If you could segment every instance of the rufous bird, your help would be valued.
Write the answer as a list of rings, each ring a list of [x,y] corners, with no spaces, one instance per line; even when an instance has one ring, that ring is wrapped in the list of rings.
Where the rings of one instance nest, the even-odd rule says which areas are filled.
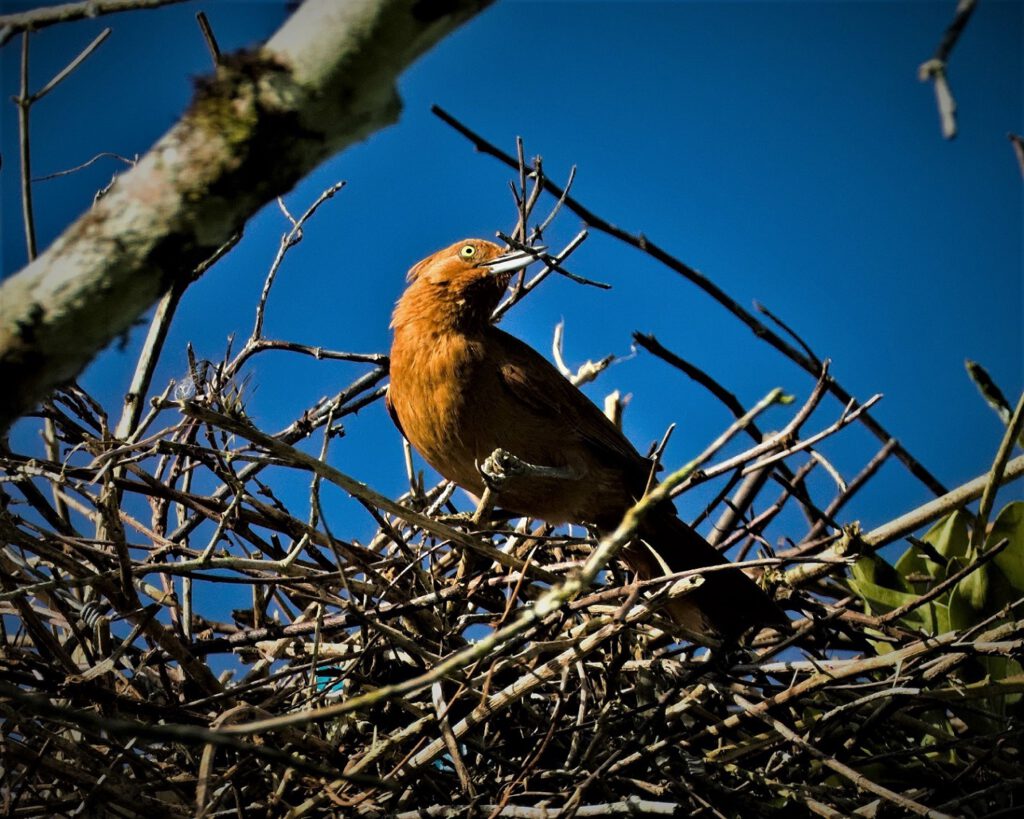
[[[436,471],[479,498],[488,483],[500,508],[551,523],[578,523],[606,533],[619,525],[625,511],[645,493],[652,473],[652,460],[641,455],[603,412],[533,348],[492,325],[492,316],[514,273],[532,263],[537,252],[509,252],[489,241],[467,238],[432,255],[410,268],[407,288],[394,309],[387,408],[401,433]],[[690,632],[717,638],[733,638],[755,626],[785,623],[784,615],[754,581],[738,569],[706,573],[702,586],[667,605],[672,618]],[[729,562],[680,518],[668,500],[644,516],[636,541],[621,553],[626,564],[642,579]]]

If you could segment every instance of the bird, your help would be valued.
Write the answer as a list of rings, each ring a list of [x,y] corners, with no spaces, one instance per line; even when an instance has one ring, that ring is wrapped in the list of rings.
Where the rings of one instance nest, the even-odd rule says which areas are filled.
[[[582,524],[604,534],[615,529],[630,506],[643,496],[651,482],[653,461],[641,454],[607,416],[544,357],[526,343],[496,327],[491,318],[514,274],[538,258],[538,249],[509,250],[484,239],[463,239],[427,257],[409,269],[406,288],[396,303],[391,322],[390,379],[385,398],[387,409],[400,433],[438,473],[479,498],[489,486],[499,508],[553,524]],[[708,572],[695,591],[668,601],[668,614],[691,637],[731,641],[764,625],[783,626],[787,619],[765,591],[738,568]],[[726,558],[680,518],[670,500],[652,508],[639,525],[637,538],[620,553],[625,563],[641,579],[728,563]]]

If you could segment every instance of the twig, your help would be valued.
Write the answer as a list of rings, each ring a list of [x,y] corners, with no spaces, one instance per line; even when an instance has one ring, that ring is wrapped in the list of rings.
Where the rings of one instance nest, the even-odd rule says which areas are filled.
[[[822,364],[822,360],[818,357],[800,335],[795,332],[790,326],[772,312],[766,306],[755,300],[754,305],[755,309],[767,317],[773,322],[795,342],[802,350],[809,361],[815,364],[820,368]]]
[[[897,443],[891,439],[872,457],[864,467],[849,483],[844,491],[840,492],[825,510],[825,515],[833,519],[856,494],[862,487],[866,485],[885,463]],[[823,518],[815,523],[800,543],[805,546],[823,534],[826,526]],[[802,553],[801,546],[791,553],[796,554]],[[790,553],[784,552],[782,556],[786,556]]]
[[[529,281],[518,287],[497,307],[492,315],[492,321],[497,321],[512,307],[526,296],[546,278],[554,270],[551,266],[545,263],[544,267]],[[554,258],[561,262],[570,256],[587,238],[587,230],[581,230]]]
[[[33,182],[45,181],[75,173],[89,167],[101,159],[106,158],[117,159],[126,165],[131,166],[135,164],[135,160],[129,159],[116,153],[104,151],[97,154],[85,162],[73,167],[41,176],[33,177]]]
[[[130,386],[126,392],[121,416],[114,431],[114,437],[123,440],[127,439],[136,431],[145,396],[149,389],[156,366],[177,307],[189,283],[183,281],[174,283],[158,304],[151,319],[148,331],[137,361]],[[216,251],[196,272],[195,279],[226,254],[241,239],[241,234],[237,234],[230,241]]]
[[[715,522],[707,538],[708,542],[713,546],[719,545],[725,536],[732,532],[751,506],[759,494],[770,474],[771,470],[767,469],[760,469],[747,474],[737,491],[729,501],[722,513]]]
[[[569,271],[561,265],[561,259],[546,254],[520,242],[512,236],[507,235],[499,231],[496,236],[515,249],[527,251],[536,259],[543,262],[554,271],[568,278],[577,283],[606,290],[611,289],[611,285],[584,277]]]
[[[678,803],[647,800],[636,796],[632,796],[627,799],[616,802],[577,806],[570,812],[561,811],[556,808],[482,804],[475,806],[482,814],[487,814],[491,817],[506,817],[514,819],[567,819],[570,815],[577,817],[638,816],[676,816],[686,809]],[[396,814],[394,819],[444,819],[451,816],[452,806],[438,805]]]
[[[615,355],[610,354],[595,362],[589,360],[580,365],[575,373],[571,371],[565,363],[563,356],[564,321],[559,321],[554,328],[552,343],[552,355],[555,365],[564,376],[574,385],[578,387],[592,381],[609,366],[616,361]]]
[[[34,713],[74,724],[84,730],[110,736],[193,744],[206,743],[284,763],[318,776],[338,776],[336,769],[304,759],[301,755],[284,752],[276,748],[249,743],[230,734],[193,725],[146,723],[114,718],[89,711],[75,709],[52,703],[42,697],[26,694],[5,682],[0,682],[0,694],[17,702],[25,709],[25,713]],[[386,783],[374,777],[354,776],[345,778],[386,787]]]
[[[954,18],[946,30],[933,56],[918,67],[918,77],[921,82],[933,80],[943,136],[947,139],[953,139],[957,134],[956,103],[948,84],[946,73],[949,57],[976,6],[976,0],[958,0]]]
[[[326,188],[298,219],[293,219],[285,208],[284,212],[292,224],[291,229],[281,237],[277,253],[267,274],[261,294],[257,305],[255,322],[251,335],[253,341],[260,339],[262,335],[264,316],[267,301],[278,271],[288,250],[302,239],[302,230],[304,225],[316,212],[322,204],[332,198],[347,183],[340,181]],[[283,207],[283,203],[279,199],[279,204]]]
[[[571,190],[576,174],[576,166],[572,165],[566,183],[561,194],[557,199],[554,205],[549,213],[541,223],[532,231],[530,245],[537,239],[543,236],[543,232],[548,228],[564,205],[566,198]]]
[[[82,0],[84,1],[37,8],[29,11],[0,16],[0,46],[4,45],[11,37],[20,32],[37,31],[54,24],[126,11],[130,11],[151,8],[182,2],[184,0]]]
[[[211,57],[214,68],[221,64],[221,52],[213,31],[205,12],[199,11],[196,15],[196,19]]]
[[[738,467],[744,467],[767,453],[774,452],[785,446],[789,452],[802,448],[799,442],[795,443],[799,430],[819,404],[825,392],[825,386],[828,380],[827,367],[822,372],[815,389],[791,420],[782,431],[767,438],[748,450],[719,463],[708,469],[704,470],[675,489],[674,495],[680,494],[692,485],[731,471]],[[754,417],[769,406],[776,403],[787,404],[792,403],[793,397],[783,394],[781,390],[776,390],[769,396],[773,399],[767,403],[765,398],[746,415]],[[837,429],[852,420],[848,407],[833,426]],[[773,456],[760,463],[772,462]],[[820,434],[812,437],[820,440]]]
[[[32,94],[30,99],[32,103],[39,101],[55,88],[81,65],[107,38],[111,33],[111,28],[105,28],[69,63],[38,91]]]
[[[1007,463],[1016,443],[1024,434],[1024,392],[1022,392],[999,446],[980,500],[974,529],[972,533],[972,546],[976,551],[980,549],[987,534],[987,525],[998,487],[1003,483],[1003,478]]]
[[[881,399],[882,395],[876,394],[854,409],[852,401],[843,411],[838,419],[832,424],[809,438],[800,441],[788,448],[744,467],[742,474],[746,475],[764,468],[777,462],[795,453],[812,447],[820,441],[832,435],[853,421]]]
[[[26,31],[22,36],[22,43],[20,73],[20,88],[19,95],[15,100],[18,110],[20,172],[22,209],[27,255],[30,261],[36,258],[37,252],[32,202],[31,175],[31,160],[29,126],[29,111],[33,101],[28,89],[29,47],[29,35]]]

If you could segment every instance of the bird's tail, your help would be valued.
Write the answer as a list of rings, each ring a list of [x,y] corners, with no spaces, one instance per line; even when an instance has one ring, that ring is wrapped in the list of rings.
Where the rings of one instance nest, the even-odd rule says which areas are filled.
[[[673,619],[686,629],[697,634],[732,639],[758,626],[784,626],[788,621],[783,612],[756,583],[740,569],[727,569],[705,573],[702,585],[692,592],[671,601],[666,607]],[[671,573],[727,564],[728,560],[675,514],[674,508],[666,506],[652,509],[642,522],[639,529],[640,538],[623,553],[623,559],[644,579]]]

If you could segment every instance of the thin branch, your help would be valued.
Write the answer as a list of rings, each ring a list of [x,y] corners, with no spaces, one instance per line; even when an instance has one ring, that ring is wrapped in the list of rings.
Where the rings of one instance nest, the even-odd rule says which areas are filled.
[[[954,17],[944,34],[933,56],[918,67],[918,79],[923,82],[933,80],[943,136],[947,139],[953,139],[957,134],[956,103],[949,86],[946,75],[949,57],[965,28],[976,6],[976,0],[958,0]]]
[[[122,414],[114,431],[114,438],[128,439],[137,428],[145,396],[149,389],[165,340],[178,305],[189,283],[181,282],[173,285],[162,298],[155,310],[133,374],[131,383],[125,396]],[[241,234],[237,234],[220,248],[196,271],[196,278],[225,255],[241,239]]]
[[[987,534],[989,516],[993,506],[997,489],[1003,482],[1008,460],[1015,446],[1024,434],[1024,392],[1022,392],[999,446],[989,473],[989,479],[984,488],[979,505],[972,537],[972,546],[976,551],[980,549]]]
[[[257,306],[254,326],[250,338],[255,341],[261,338],[267,300],[279,269],[288,250],[302,240],[304,225],[316,212],[321,205],[330,199],[346,185],[345,181],[338,181],[323,191],[297,220],[292,217],[279,199],[279,204],[292,225],[291,229],[281,237],[278,250],[267,275]]]
[[[881,399],[882,395],[876,394],[854,409],[852,403],[846,407],[836,421],[815,435],[800,441],[782,451],[773,454],[763,459],[745,466],[741,474],[746,475],[771,465],[795,453],[812,447],[822,440],[832,435],[853,421]]]
[[[507,235],[499,231],[496,236],[515,249],[527,251],[537,260],[542,262],[556,272],[577,283],[605,290],[611,289],[611,285],[584,277],[569,271],[561,265],[561,259],[546,254],[518,241],[514,236]]]
[[[213,64],[215,68],[221,63],[221,52],[213,31],[205,12],[201,11],[196,13],[196,19],[201,31]]]
[[[29,11],[0,16],[0,46],[4,45],[16,34],[22,32],[37,31],[55,24],[121,12],[153,8],[183,2],[183,0],[83,0],[83,1],[37,8]]]
[[[520,286],[516,287],[510,295],[497,307],[492,315],[492,321],[498,321],[512,307],[524,298],[553,272],[553,268],[545,262],[543,268],[531,279]],[[586,239],[588,234],[586,230],[581,230],[560,252],[553,257],[559,264],[579,248]]]
[[[37,250],[32,202],[31,173],[31,159],[29,125],[29,113],[32,102],[32,98],[28,91],[29,51],[29,35],[26,31],[22,36],[19,95],[15,100],[18,111],[20,171],[21,185],[21,197],[25,239],[28,259],[32,261],[37,257]]]
[[[67,65],[62,69],[47,83],[38,91],[31,95],[31,102],[37,102],[48,94],[69,76],[104,42],[111,33],[111,28],[105,28]]]
[[[111,158],[119,160],[129,167],[134,165],[136,161],[112,152],[100,152],[85,162],[73,167],[41,176],[34,177],[32,181],[35,182],[45,181],[76,173],[89,167],[101,159],[106,158]]]
[[[808,360],[820,368],[822,361],[813,351],[800,335],[795,332],[790,326],[772,312],[766,306],[755,300],[754,305],[755,309],[767,317],[773,322],[795,342],[801,349]]]

